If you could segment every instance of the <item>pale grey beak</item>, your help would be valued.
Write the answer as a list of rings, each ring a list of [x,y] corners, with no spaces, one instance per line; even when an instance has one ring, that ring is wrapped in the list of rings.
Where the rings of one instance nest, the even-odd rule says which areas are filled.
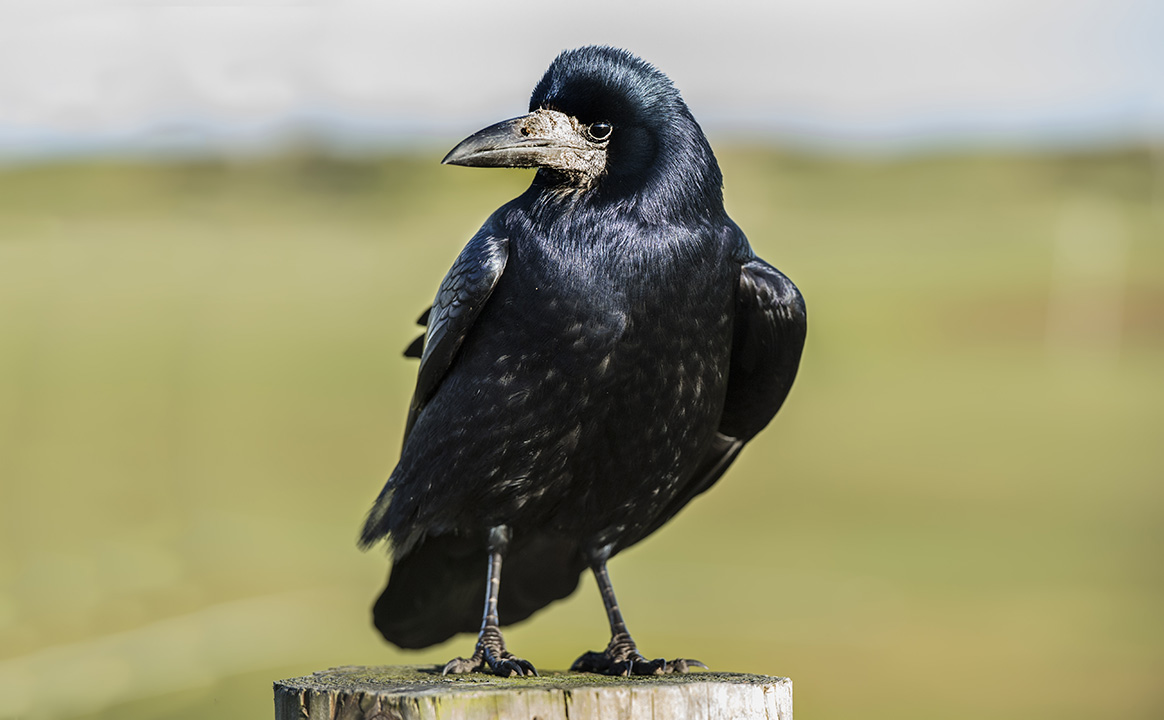
[[[442,159],[442,164],[485,167],[511,167],[515,168],[544,167],[587,175],[597,175],[605,166],[605,141],[595,142],[586,136],[584,127],[575,119],[559,111],[540,109],[529,114],[497,123],[475,133],[458,144]]]

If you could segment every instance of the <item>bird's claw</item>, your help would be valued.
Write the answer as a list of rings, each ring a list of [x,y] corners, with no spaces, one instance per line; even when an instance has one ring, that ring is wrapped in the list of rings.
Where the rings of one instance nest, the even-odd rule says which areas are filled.
[[[489,657],[480,657],[476,654],[468,659],[458,657],[446,663],[442,670],[441,675],[455,675],[472,673],[476,672],[491,673],[500,677],[531,677],[539,675],[531,663],[506,652],[503,658]]]
[[[570,668],[573,672],[583,672],[623,677],[657,675],[677,673],[682,674],[689,672],[692,667],[709,669],[704,663],[693,659],[680,658],[668,661],[662,658],[648,660],[640,654],[621,660],[614,660],[604,653],[591,651],[578,658]]]
[[[656,675],[676,673],[687,673],[693,667],[708,668],[705,664],[697,660],[681,658],[668,661],[661,658],[648,660],[640,654],[629,635],[619,635],[612,639],[606,650],[601,652],[591,651],[585,653],[572,664],[571,671],[626,677],[633,675]]]
[[[678,658],[669,662],[670,672],[684,674],[689,672],[692,667],[697,667],[705,670],[709,670],[708,666],[702,662],[694,659],[686,658]]]
[[[488,672],[501,677],[530,677],[539,675],[531,663],[508,652],[501,637],[500,631],[491,627],[483,630],[479,638],[473,655],[469,658],[456,658],[446,663],[442,670],[442,675],[456,674],[466,674],[476,672]]]
[[[490,667],[494,674],[503,677],[511,677],[515,676],[524,677],[531,677],[539,675],[531,663],[523,659],[508,654],[505,658],[499,661],[495,664],[490,663]]]
[[[480,671],[483,666],[481,661],[473,658],[466,659],[466,658],[457,657],[445,664],[441,672],[441,676],[464,674]]]

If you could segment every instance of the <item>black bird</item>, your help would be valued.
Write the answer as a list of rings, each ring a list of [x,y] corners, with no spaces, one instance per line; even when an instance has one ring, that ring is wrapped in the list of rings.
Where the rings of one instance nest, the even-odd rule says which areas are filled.
[[[627,631],[606,570],[607,559],[651,534],[718,479],[748,441],[767,425],[786,398],[796,374],[807,328],[802,296],[785,276],[756,256],[723,207],[720,170],[704,135],[670,80],[653,66],[623,50],[595,46],[560,53],[533,91],[529,114],[493,125],[465,139],[442,160],[449,165],[539,168],[528,191],[496,211],[465,247],[437,290],[422,345],[409,348],[421,360],[401,457],[365,521],[362,547],[389,536],[394,560],[387,586],[374,606],[374,623],[386,639],[403,648],[428,647],[461,632],[479,631],[473,656],[450,661],[443,671],[534,675],[533,665],[507,652],[500,629],[573,592],[586,566],[595,573],[613,635],[605,651],[584,653],[572,669],[610,674],[684,672],[695,660],[645,660]]]

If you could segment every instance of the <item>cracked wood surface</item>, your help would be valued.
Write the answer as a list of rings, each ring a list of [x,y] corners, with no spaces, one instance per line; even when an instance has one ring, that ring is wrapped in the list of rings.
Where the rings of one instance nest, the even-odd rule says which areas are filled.
[[[480,674],[442,677],[434,666],[348,667],[331,668],[308,676],[275,682],[275,720],[474,720],[478,718],[536,720],[656,720],[686,718],[792,720],[792,681],[787,678],[750,674],[707,672],[645,677],[615,678],[579,673],[547,672],[535,678],[501,678]]]

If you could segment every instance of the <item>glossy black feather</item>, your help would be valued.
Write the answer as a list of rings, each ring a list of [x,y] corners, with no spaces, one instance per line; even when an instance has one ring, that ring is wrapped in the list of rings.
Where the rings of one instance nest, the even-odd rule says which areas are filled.
[[[406,348],[403,353],[404,357],[420,359],[422,357],[425,343],[425,335],[422,334],[416,338]],[[427,326],[432,307],[430,306],[417,319],[416,324],[422,326]]]
[[[401,458],[369,515],[361,540],[366,546],[388,535],[393,545],[394,569],[373,614],[384,637],[403,647],[424,647],[480,626],[488,529],[499,524],[512,528],[512,543],[505,558],[499,609],[502,623],[515,622],[573,591],[588,552],[616,553],[649,535],[721,476],[747,442],[771,420],[792,387],[805,335],[804,303],[792,282],[756,256],[723,208],[720,170],[702,132],[669,80],[650,65],[623,51],[593,47],[561,54],[535,88],[530,107],[557,110],[586,123],[605,122],[612,126],[605,173],[583,187],[555,170],[540,169],[529,190],[494,213],[461,254],[441,285],[430,315]]]
[[[406,438],[421,411],[449,370],[454,358],[501,276],[508,257],[508,239],[480,232],[464,249],[440,285],[433,305],[421,316],[427,327],[417,382],[406,425]]]

